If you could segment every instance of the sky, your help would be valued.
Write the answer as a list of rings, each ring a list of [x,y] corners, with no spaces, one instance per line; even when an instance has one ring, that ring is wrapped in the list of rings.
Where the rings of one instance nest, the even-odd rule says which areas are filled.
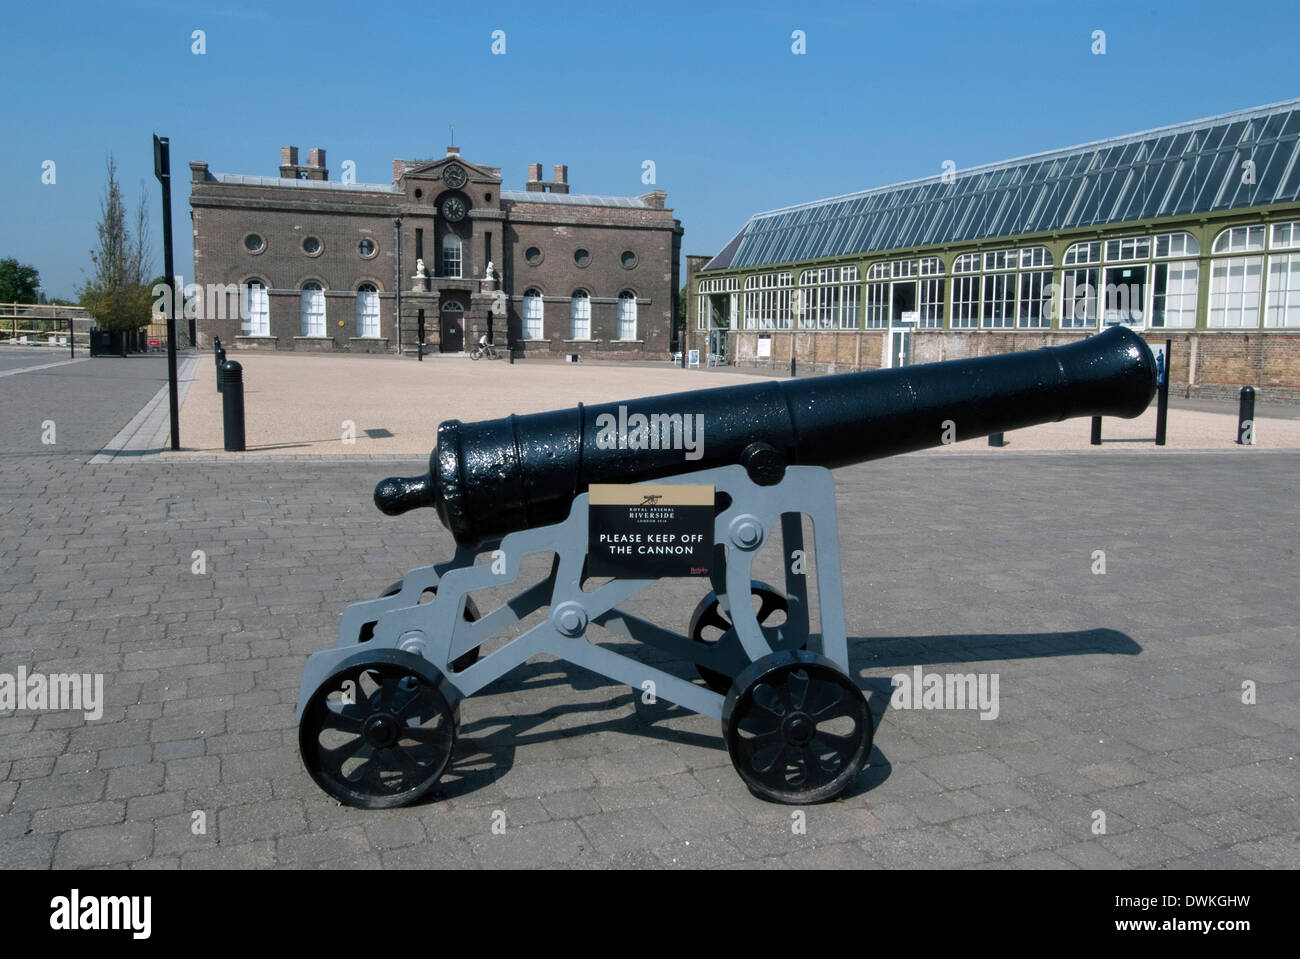
[[[523,189],[528,163],[568,164],[572,192],[634,196],[660,188],[684,227],[683,254],[715,254],[755,212],[942,173],[948,160],[960,169],[1300,96],[1299,2],[1055,2],[1051,0],[892,0],[886,3],[563,2],[559,1],[402,3],[320,0],[310,3],[49,0],[6,4],[0,82],[6,106],[0,150],[0,255],[37,267],[46,295],[73,299],[90,272],[107,156],[114,155],[131,209],[144,189],[152,215],[156,273],[162,273],[161,200],[153,169],[151,133],[171,138],[175,271],[192,277],[188,162],[203,159],[213,172],[277,176],[280,145],[326,148],[331,180],[352,160],[358,182],[391,182],[392,160],[442,156],[452,136],[467,161],[502,167],[505,189]],[[652,160],[654,183],[642,182]]]

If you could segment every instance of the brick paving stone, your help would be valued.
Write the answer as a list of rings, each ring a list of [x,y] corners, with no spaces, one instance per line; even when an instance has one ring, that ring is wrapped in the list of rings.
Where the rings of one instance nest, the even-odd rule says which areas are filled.
[[[54,857],[54,869],[82,869],[95,866],[133,861],[148,857],[152,851],[154,836],[152,826],[139,823],[123,823],[96,827],[69,829],[59,835]]]
[[[470,838],[468,844],[477,862],[484,868],[523,867],[530,868],[566,865],[572,863],[591,844],[585,833],[575,821],[557,821],[536,823],[511,829],[500,835],[477,835]],[[657,838],[661,841],[667,837],[662,835]]]

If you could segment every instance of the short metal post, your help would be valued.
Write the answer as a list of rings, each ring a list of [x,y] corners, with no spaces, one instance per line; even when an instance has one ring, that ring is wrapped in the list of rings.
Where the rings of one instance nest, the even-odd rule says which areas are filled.
[[[1163,362],[1160,367],[1159,374],[1157,400],[1157,408],[1156,445],[1161,446],[1166,445],[1168,406],[1169,385],[1171,377],[1171,353],[1172,341],[1167,339],[1163,355]]]
[[[1091,445],[1102,445],[1102,419],[1099,415],[1091,418]]]
[[[422,363],[424,350],[424,343],[426,335],[425,317],[425,313],[424,309],[419,309],[417,316],[417,360]]]
[[[996,432],[998,433],[993,433],[988,436],[988,445],[991,447],[1000,448],[1006,445],[1003,432]]]
[[[226,361],[222,363],[221,378],[224,382],[223,393],[223,409],[224,447],[226,451],[246,451],[242,366],[236,361]]]
[[[790,375],[792,378],[796,376],[796,360],[792,350],[792,354],[790,362]]]
[[[224,348],[218,346],[216,350],[217,378],[217,392],[221,393],[223,389],[223,380],[222,371],[223,367],[226,362],[226,352]]]
[[[1244,386],[1240,392],[1239,412],[1236,443],[1240,445],[1255,445],[1255,389],[1250,386]]]

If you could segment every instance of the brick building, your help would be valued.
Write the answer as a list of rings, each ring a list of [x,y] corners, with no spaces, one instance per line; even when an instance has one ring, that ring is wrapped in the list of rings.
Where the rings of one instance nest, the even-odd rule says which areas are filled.
[[[276,177],[215,174],[204,161],[191,162],[195,280],[206,299],[198,324],[199,345],[210,346],[213,336],[239,349],[415,353],[422,332],[426,352],[461,352],[485,332],[496,346],[510,346],[517,356],[575,353],[609,359],[665,359],[670,351],[678,290],[681,229],[661,190],[631,198],[570,193],[567,166],[555,165],[553,179],[543,180],[541,164],[530,164],[524,191],[502,190],[501,168],[470,163],[452,146],[443,158],[423,161],[395,160],[390,185],[330,181],[324,150],[312,148],[304,165],[296,147],[284,146]]]
[[[1270,399],[1300,402],[1300,100],[1289,101],[753,215],[716,256],[687,256],[688,346],[745,366],[788,368],[792,357],[804,372],[866,369],[1022,350],[1070,342],[1111,324],[1126,324],[1156,343],[1172,340],[1171,385],[1182,393],[1231,398],[1243,384],[1261,389]]]

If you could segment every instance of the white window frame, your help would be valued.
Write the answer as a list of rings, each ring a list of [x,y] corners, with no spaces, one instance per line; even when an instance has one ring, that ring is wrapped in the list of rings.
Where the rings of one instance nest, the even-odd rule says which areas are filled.
[[[1265,322],[1266,328],[1300,328],[1300,252],[1270,255]],[[1297,238],[1300,239],[1300,223],[1297,223]]]
[[[300,301],[301,335],[305,337],[324,337],[326,333],[326,303],[323,285],[316,281],[307,281],[300,289]]]
[[[923,274],[918,284],[918,328],[931,329],[938,329],[943,327],[944,301],[944,277]]]
[[[1265,236],[1265,227],[1261,224],[1251,224],[1224,229],[1216,237],[1212,247],[1212,253],[1216,255],[1260,252],[1264,250]]]
[[[440,266],[441,270],[439,276],[447,278],[461,278],[463,262],[461,240],[455,233],[446,233],[442,239]]]
[[[1194,329],[1196,325],[1199,288],[1199,260],[1161,260],[1152,264],[1150,282],[1151,288],[1150,323],[1151,329]],[[1164,292],[1160,292],[1160,271],[1165,273]],[[1176,271],[1178,275],[1171,282],[1171,277]],[[1164,310],[1157,310],[1159,304]]]
[[[1082,241],[1072,244],[1067,250],[1063,259],[1063,266],[1073,266],[1097,264],[1102,262],[1102,244],[1100,240]]]
[[[1051,295],[1053,270],[1028,270],[1018,274],[1017,292],[1018,300],[1018,314],[1017,327],[1024,329],[1045,329],[1051,326]]]
[[[373,283],[363,283],[358,287],[356,295],[357,331],[357,336],[361,338],[380,338],[380,299],[377,285]]]
[[[1270,250],[1300,249],[1300,220],[1295,220],[1271,224],[1270,235]]]
[[[793,322],[792,309],[793,273],[787,271],[752,275],[746,278],[744,308],[746,329],[791,329]]]
[[[979,329],[982,308],[982,287],[980,274],[975,273],[965,273],[953,277],[952,282],[950,321],[951,329]]]
[[[1147,236],[1135,236],[1131,237],[1108,239],[1105,243],[1105,263],[1127,262],[1150,259],[1151,245],[1151,238]]]
[[[1192,234],[1185,232],[1160,233],[1154,237],[1153,256],[1157,259],[1176,258],[1200,255],[1199,241]]]
[[[1044,246],[1033,246],[1020,249],[1020,269],[1027,269],[1047,267],[1053,266],[1053,258],[1049,249]]]
[[[618,303],[618,340],[633,341],[637,339],[637,304],[634,292],[624,290],[619,294]]]
[[[259,279],[251,279],[245,283],[244,302],[244,315],[241,319],[242,335],[246,336],[263,337],[269,336],[269,295],[265,284]]]
[[[994,250],[985,252],[983,256],[983,268],[985,272],[1013,270],[1017,268],[1017,262],[1018,258],[1016,249],[1005,249],[1003,250]]]
[[[1016,311],[1018,291],[1017,274],[1005,272],[995,272],[983,275],[981,329],[1007,329],[1014,328],[1016,324]]]
[[[866,290],[866,301],[864,315],[864,329],[884,329],[889,326],[890,306],[890,282],[868,282]]]
[[[572,294],[570,302],[570,340],[591,340],[591,296],[586,290],[577,290]]]
[[[525,291],[523,301],[523,316],[522,333],[524,339],[542,339],[544,334],[544,301],[539,289],[530,287]]]
[[[1252,329],[1260,327],[1264,256],[1218,257],[1211,261],[1210,303],[1207,313],[1207,326],[1213,329]]]
[[[1095,329],[1098,325],[1103,292],[1100,288],[1102,271],[1097,265],[1071,267],[1062,271],[1062,300],[1060,325],[1062,329]],[[1084,280],[1086,288],[1082,297],[1077,294],[1080,275]]]

